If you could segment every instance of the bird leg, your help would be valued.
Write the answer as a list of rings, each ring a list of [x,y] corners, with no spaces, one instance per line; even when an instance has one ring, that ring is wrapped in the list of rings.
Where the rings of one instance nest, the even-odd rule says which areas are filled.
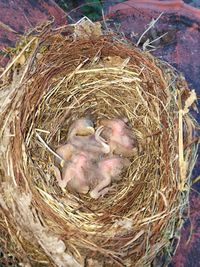
[[[90,192],[90,196],[95,199],[98,199],[102,194],[103,192],[103,195],[106,193],[104,189],[106,189],[106,188],[111,182],[111,177],[108,175],[104,175],[103,180],[91,191]]]

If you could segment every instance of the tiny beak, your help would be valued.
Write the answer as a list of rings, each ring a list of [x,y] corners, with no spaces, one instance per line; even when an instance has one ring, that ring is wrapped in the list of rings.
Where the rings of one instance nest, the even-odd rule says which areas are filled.
[[[102,142],[106,143],[106,140],[102,137],[100,136],[103,130],[104,130],[104,126],[101,126],[97,128],[95,135],[96,140],[98,140]]]
[[[89,126],[88,127],[84,127],[77,130],[76,135],[79,136],[86,136],[91,135],[95,133],[95,129],[93,127]]]
[[[104,149],[104,153],[108,154],[109,152],[110,154],[110,146],[107,144],[105,139],[100,136],[101,132],[104,130],[104,126],[100,126],[96,131],[95,136],[96,140],[100,142]]]

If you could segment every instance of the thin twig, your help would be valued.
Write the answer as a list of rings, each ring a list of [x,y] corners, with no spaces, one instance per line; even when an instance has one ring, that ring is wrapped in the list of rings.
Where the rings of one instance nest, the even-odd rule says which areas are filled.
[[[49,147],[39,134],[36,132],[35,133],[35,134],[39,140],[43,145],[45,148],[46,148],[55,156],[62,162],[65,160],[53,150]]]
[[[31,39],[25,46],[22,50],[13,60],[6,68],[0,76],[0,79],[4,76],[15,63],[21,56],[26,50],[37,38],[38,37],[35,37]]]
[[[156,19],[152,19],[152,21],[150,22],[148,27],[143,33],[140,37],[136,44],[137,47],[140,43],[144,35],[152,28],[154,28],[154,27],[156,23],[160,18],[163,14],[163,11]]]

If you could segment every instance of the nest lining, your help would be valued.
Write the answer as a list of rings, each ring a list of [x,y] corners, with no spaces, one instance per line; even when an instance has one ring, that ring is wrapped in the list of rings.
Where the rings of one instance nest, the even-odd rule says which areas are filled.
[[[104,262],[130,266],[134,262],[135,266],[147,266],[163,248],[169,245],[169,241],[181,223],[180,216],[182,208],[187,201],[188,188],[185,188],[190,169],[195,159],[195,145],[188,146],[184,153],[185,161],[188,165],[186,170],[180,175],[181,166],[179,161],[180,149],[179,137],[180,125],[180,110],[184,105],[189,93],[186,83],[170,67],[147,54],[108,35],[90,37],[89,39],[81,38],[73,40],[55,32],[41,35],[21,68],[19,73],[11,83],[3,86],[13,88],[16,100],[7,106],[6,112],[11,111],[18,115],[2,115],[2,120],[7,117],[7,123],[2,129],[15,133],[14,137],[9,138],[5,160],[8,164],[11,175],[5,175],[3,180],[13,183],[19,187],[22,192],[31,192],[32,196],[31,204],[38,212],[45,227],[58,236],[62,237],[68,251],[79,262],[83,262],[86,257],[98,260],[99,266],[106,266]],[[103,198],[95,200],[86,195],[63,193],[57,185],[52,168],[54,157],[41,143],[36,136],[36,132],[42,137],[46,144],[55,150],[61,144],[65,143],[69,126],[76,119],[89,114],[93,117],[97,128],[99,119],[108,118],[126,117],[138,142],[138,155],[131,159],[131,164],[119,182],[113,184],[110,192]],[[187,144],[192,143],[194,123],[190,117],[186,114],[182,121],[186,127],[183,143]],[[7,168],[2,163],[4,174]],[[24,229],[21,230],[22,237]]]

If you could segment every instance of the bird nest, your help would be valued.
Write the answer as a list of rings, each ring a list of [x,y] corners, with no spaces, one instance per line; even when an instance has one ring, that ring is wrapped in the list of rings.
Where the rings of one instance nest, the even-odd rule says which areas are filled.
[[[1,161],[0,165],[1,183],[0,192],[1,218],[1,231],[7,234],[6,246],[18,257],[19,261],[38,266],[148,266],[162,252],[171,253],[171,241],[176,235],[182,223],[181,217],[183,209],[188,202],[189,178],[196,158],[195,129],[196,123],[189,112],[189,107],[193,106],[196,96],[194,91],[189,91],[185,81],[173,68],[149,54],[140,50],[112,32],[102,32],[98,23],[94,26],[77,24],[54,30],[47,30],[27,36],[18,45],[11,60],[1,75],[1,117]],[[108,193],[97,199],[91,198],[89,194],[80,194],[69,191],[62,191],[57,182],[53,168],[55,160],[54,152],[60,145],[65,143],[70,125],[77,119],[88,115],[92,117],[97,128],[101,119],[126,118],[138,145],[137,153],[130,158],[130,164],[119,181],[113,183]]]

